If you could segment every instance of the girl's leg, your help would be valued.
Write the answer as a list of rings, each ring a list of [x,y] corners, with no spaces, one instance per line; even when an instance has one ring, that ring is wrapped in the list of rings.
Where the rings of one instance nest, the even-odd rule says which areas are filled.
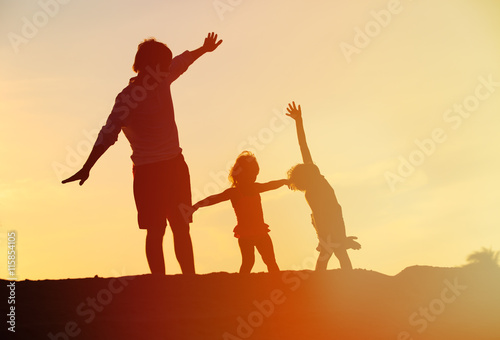
[[[276,262],[275,255],[271,238],[267,233],[265,236],[260,239],[256,242],[256,246],[264,262],[267,266],[269,272],[278,272],[279,268]]]
[[[238,241],[242,257],[242,262],[239,273],[250,273],[255,261],[254,246],[254,242],[250,240],[247,240],[239,238]]]
[[[165,231],[165,227],[161,228],[152,228],[147,230],[146,241],[146,254],[148,263],[152,274],[165,275],[165,266],[163,250],[163,239]]]

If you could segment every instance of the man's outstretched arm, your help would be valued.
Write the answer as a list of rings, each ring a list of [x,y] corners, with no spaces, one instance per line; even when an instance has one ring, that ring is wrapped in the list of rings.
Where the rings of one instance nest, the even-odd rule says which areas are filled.
[[[83,185],[86,180],[88,179],[91,169],[97,161],[105,152],[109,148],[104,145],[100,144],[101,145],[94,145],[94,146],[89,156],[82,169],[72,176],[62,181],[63,184],[79,180],[79,185]]]
[[[313,162],[312,157],[310,153],[309,149],[307,145],[303,123],[301,109],[300,104],[297,108],[295,102],[292,102],[292,104],[289,104],[287,109],[288,113],[286,115],[294,119],[296,123],[296,127],[298,140],[304,164],[310,163],[311,165]]]

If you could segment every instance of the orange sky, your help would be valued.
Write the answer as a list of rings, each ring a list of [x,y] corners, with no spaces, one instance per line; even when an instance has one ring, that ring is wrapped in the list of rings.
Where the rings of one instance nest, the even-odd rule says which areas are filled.
[[[348,1],[249,2],[245,1],[193,1],[171,5],[160,1],[59,2],[49,0],[1,4],[2,62],[0,83],[2,123],[0,127],[0,245],[5,249],[8,231],[17,231],[18,277],[34,279],[140,274],[149,272],[144,253],[144,232],[138,229],[132,191],[130,148],[123,135],[94,168],[85,186],[59,184],[84,163],[96,134],[109,113],[115,97],[133,75],[131,67],[138,42],[151,35],[168,44],[174,54],[199,47],[208,32],[216,31],[225,42],[214,53],[201,57],[172,87],[181,145],[191,171],[193,201],[226,188],[225,171],[242,149],[254,149],[261,167],[260,182],[284,177],[291,166],[301,161],[293,124],[282,116],[287,103],[294,100],[302,105],[306,132],[313,159],[334,188],[343,209],[348,235],[357,235],[364,249],[350,252],[353,266],[393,274],[412,264],[451,266],[463,264],[467,255],[483,246],[499,249],[499,144],[500,72],[499,5],[492,0],[374,1],[354,4]],[[282,269],[314,268],[316,236],[310,222],[310,212],[302,194],[283,188],[262,195],[265,220],[270,226],[278,263]],[[229,202],[197,211],[192,229],[197,272],[237,271],[241,260],[237,243],[232,234],[235,218]],[[180,273],[173,251],[170,233],[166,233],[165,250],[168,274]],[[0,277],[7,278],[6,261],[0,261]],[[254,271],[263,271],[265,267],[258,258]],[[338,268],[337,259],[331,259],[329,268]]]

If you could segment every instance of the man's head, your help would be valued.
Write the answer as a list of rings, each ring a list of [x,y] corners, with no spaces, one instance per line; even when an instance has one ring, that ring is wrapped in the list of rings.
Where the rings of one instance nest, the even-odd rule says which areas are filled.
[[[157,41],[153,38],[149,38],[140,43],[136,54],[133,66],[133,70],[137,73],[146,71],[148,67],[152,68],[155,71],[158,65],[160,70],[165,72],[169,69],[172,58],[172,53],[170,49],[163,43]]]

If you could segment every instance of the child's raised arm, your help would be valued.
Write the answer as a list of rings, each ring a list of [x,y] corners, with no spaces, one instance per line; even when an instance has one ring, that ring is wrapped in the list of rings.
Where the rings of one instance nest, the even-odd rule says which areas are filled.
[[[290,180],[286,179],[282,179],[280,180],[276,180],[265,183],[255,183],[256,188],[259,193],[263,192],[277,189],[282,186],[284,185],[288,185]]]
[[[287,109],[288,113],[286,115],[292,118],[296,121],[296,127],[298,140],[304,164],[311,163],[312,165],[313,161],[306,141],[305,133],[303,125],[301,109],[300,104],[297,109],[295,102],[289,103]]]

